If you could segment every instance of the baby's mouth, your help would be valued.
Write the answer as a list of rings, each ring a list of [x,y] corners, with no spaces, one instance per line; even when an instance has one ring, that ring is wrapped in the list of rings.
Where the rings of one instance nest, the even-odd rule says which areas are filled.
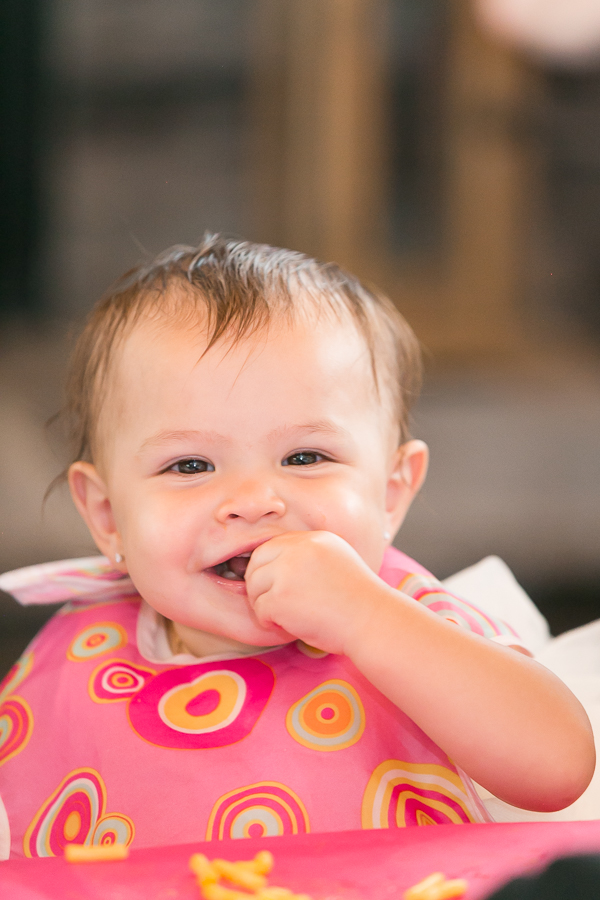
[[[212,567],[208,570],[213,572],[219,576],[234,581],[243,581],[250,557],[251,553],[247,552],[230,558]]]

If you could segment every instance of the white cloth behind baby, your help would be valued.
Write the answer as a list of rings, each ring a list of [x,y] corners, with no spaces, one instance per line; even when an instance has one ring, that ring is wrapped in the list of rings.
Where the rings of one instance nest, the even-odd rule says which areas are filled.
[[[536,656],[552,639],[547,621],[514,577],[507,565],[498,556],[489,556],[472,566],[444,580],[444,585],[452,592],[457,594],[484,611],[501,619],[515,629],[523,644]]]
[[[503,619],[515,629],[537,660],[561,678],[579,699],[590,718],[597,746],[600,746],[600,621],[596,621],[553,638],[550,634],[547,621],[515,579],[507,565],[497,557],[491,556],[445,580],[444,584],[455,593],[488,612]],[[554,813],[536,813],[515,808],[501,801],[482,788],[477,787],[486,806],[496,821],[542,821],[600,819],[600,767],[597,768],[591,783],[583,795],[570,807]]]

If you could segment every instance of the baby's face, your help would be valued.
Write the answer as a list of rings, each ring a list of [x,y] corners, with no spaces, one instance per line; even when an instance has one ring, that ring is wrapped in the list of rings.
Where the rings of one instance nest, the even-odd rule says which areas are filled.
[[[259,544],[289,531],[326,530],[343,537],[376,572],[387,542],[383,534],[399,525],[397,484],[390,481],[397,454],[389,410],[376,397],[367,347],[350,322],[273,326],[268,334],[249,338],[234,346],[219,343],[203,356],[205,341],[201,330],[162,322],[141,322],[127,339],[117,364],[108,413],[101,429],[102,461],[98,469],[107,489],[107,516],[111,512],[120,552],[139,593],[160,613],[182,625],[252,646],[269,646],[293,639],[276,626],[260,627],[248,605],[243,577],[249,555]]]

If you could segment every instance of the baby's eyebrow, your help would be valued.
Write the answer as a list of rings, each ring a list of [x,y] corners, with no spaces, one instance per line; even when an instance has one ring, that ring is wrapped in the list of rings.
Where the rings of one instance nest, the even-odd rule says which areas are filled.
[[[334,436],[349,437],[350,433],[343,427],[329,420],[317,420],[317,421],[301,424],[291,424],[279,426],[271,431],[268,435],[269,439],[285,438],[289,435],[317,433],[325,434]]]
[[[147,448],[158,447],[173,442],[184,442],[192,440],[198,440],[215,444],[224,444],[231,443],[230,439],[214,431],[184,430],[165,430],[157,433],[144,440],[140,447],[140,452]]]
[[[215,431],[195,430],[167,430],[158,432],[144,440],[138,452],[140,455],[145,449],[160,447],[166,444],[191,441],[197,441],[214,445],[231,445],[234,440]],[[349,433],[346,429],[328,420],[320,420],[302,424],[287,424],[278,426],[266,435],[268,440],[276,440],[299,435],[318,433],[341,437],[348,437]]]

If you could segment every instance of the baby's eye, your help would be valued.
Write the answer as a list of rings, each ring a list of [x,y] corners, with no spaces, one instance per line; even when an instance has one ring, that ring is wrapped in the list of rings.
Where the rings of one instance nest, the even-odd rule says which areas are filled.
[[[321,454],[314,451],[299,451],[292,454],[283,460],[282,465],[299,466],[303,466],[312,465],[322,461],[326,458]]]
[[[214,465],[203,459],[191,458],[177,461],[176,463],[171,466],[169,470],[186,475],[200,474],[214,471]]]

